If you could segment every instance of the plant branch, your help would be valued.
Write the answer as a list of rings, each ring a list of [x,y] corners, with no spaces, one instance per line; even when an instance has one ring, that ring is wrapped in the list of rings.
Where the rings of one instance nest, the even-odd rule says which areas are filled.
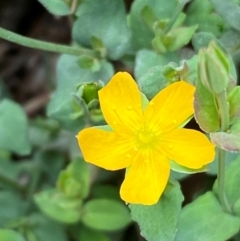
[[[218,183],[218,194],[220,202],[224,210],[230,213],[231,213],[231,209],[225,194],[225,159],[226,151],[222,149],[218,148],[218,179],[217,177]]]
[[[218,148],[218,179],[217,177],[218,183],[218,194],[220,202],[224,210],[230,213],[231,213],[231,209],[227,199],[225,195],[225,161],[226,151],[222,149]],[[223,91],[223,92],[217,95],[216,94],[216,98],[218,106],[219,113],[219,117],[221,121],[221,126],[220,128],[222,132],[226,132],[228,130],[229,126],[229,114],[227,102],[226,97],[226,91]]]
[[[20,35],[4,29],[0,27],[0,38],[4,39],[11,42],[27,47],[32,48],[58,53],[78,56],[79,55],[85,55],[98,58],[99,57],[96,51],[84,48],[74,47],[57,44],[55,44],[43,41],[33,39],[26,37]]]

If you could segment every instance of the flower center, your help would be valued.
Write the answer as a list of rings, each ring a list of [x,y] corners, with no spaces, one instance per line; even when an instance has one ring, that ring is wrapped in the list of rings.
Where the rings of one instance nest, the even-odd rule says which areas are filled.
[[[145,131],[140,131],[138,134],[138,138],[141,143],[148,144],[152,142],[154,135],[152,132],[147,131],[143,130]]]

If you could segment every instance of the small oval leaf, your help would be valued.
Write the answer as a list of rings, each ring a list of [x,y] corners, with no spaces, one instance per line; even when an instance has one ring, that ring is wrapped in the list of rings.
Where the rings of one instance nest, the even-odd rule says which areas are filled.
[[[129,212],[126,206],[122,203],[118,201],[105,199],[96,199],[88,202],[84,205],[83,209],[83,213],[82,220],[85,225],[91,228],[99,230],[112,231],[121,229],[127,226],[131,221]]]

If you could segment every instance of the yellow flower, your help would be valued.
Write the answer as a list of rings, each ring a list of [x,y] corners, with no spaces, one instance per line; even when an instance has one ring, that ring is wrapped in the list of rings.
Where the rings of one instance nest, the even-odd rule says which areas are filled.
[[[193,115],[193,98],[195,87],[183,81],[176,82],[167,87],[157,94],[149,103],[145,109],[142,102],[141,93],[132,77],[128,73],[122,72],[118,72],[110,81],[106,86],[99,91],[99,98],[101,109],[106,121],[112,129],[106,130],[95,127],[87,128],[79,132],[77,138],[84,157],[86,161],[108,170],[115,170],[127,168],[125,179],[121,187],[120,194],[122,199],[129,203],[149,205],[155,204],[159,199],[165,188],[169,178],[170,170],[170,159],[181,165],[193,169],[198,169],[212,161],[215,155],[214,146],[207,138],[204,134],[194,130],[179,128],[183,123]]]

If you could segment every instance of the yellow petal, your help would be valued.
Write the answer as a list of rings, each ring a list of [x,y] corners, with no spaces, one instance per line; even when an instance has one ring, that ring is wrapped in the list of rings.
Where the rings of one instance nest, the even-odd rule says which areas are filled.
[[[160,148],[167,157],[172,160],[183,166],[194,169],[197,169],[213,161],[215,155],[215,151],[214,146],[208,139],[205,135],[200,132],[194,130],[186,129],[176,129],[168,133],[163,134],[161,137],[161,144]]]
[[[131,156],[134,151],[134,142],[127,136],[119,135],[113,132],[102,130],[95,127],[90,127],[92,128],[87,128],[79,132],[78,136],[77,134],[78,143],[82,152],[84,159],[88,162],[100,167],[110,170],[116,170],[128,167],[131,163]]]
[[[101,107],[104,117],[107,122],[114,130],[122,133],[131,132],[139,128],[142,120],[142,116],[141,97],[140,92],[136,83],[131,76],[131,75],[125,72],[120,72],[115,74],[108,84],[104,88],[99,91],[99,98]]]
[[[148,205],[152,205],[157,203],[165,188],[169,178],[170,169],[168,161],[165,156],[160,156],[156,153],[148,157],[150,159],[146,159],[143,154],[138,156],[136,161],[130,166],[128,170],[124,181],[121,187],[120,192],[121,197],[124,201],[128,203]]]
[[[172,84],[167,87],[160,92],[152,99],[147,107],[145,112],[144,117],[149,128],[155,131],[159,131],[163,130],[165,131],[173,129],[180,125],[190,117],[193,113],[193,104],[195,87],[183,81],[179,81]]]

